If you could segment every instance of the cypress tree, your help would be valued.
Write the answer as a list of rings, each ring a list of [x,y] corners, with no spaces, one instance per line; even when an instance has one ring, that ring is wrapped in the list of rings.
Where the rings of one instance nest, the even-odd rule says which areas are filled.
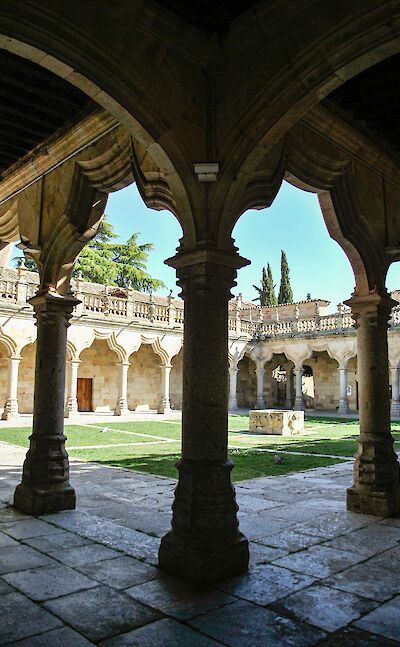
[[[275,287],[273,283],[272,271],[269,262],[267,265],[267,271],[264,266],[262,272],[261,287],[253,285],[254,289],[258,292],[259,296],[253,301],[259,300],[261,306],[266,306],[277,305],[277,300],[275,292]]]
[[[269,306],[274,306],[278,304],[277,298],[275,292],[275,286],[273,283],[273,279],[272,272],[269,262],[267,265],[267,292],[266,305]]]
[[[261,287],[259,287],[255,285],[253,285],[254,289],[257,291],[259,296],[255,299],[252,300],[255,301],[259,300],[261,306],[263,306],[267,305],[268,278],[267,275],[265,268],[263,268],[262,273],[261,283]]]
[[[292,289],[290,283],[289,272],[289,268],[287,260],[286,253],[281,249],[281,280],[278,301],[279,304],[284,304],[293,303],[293,294]]]

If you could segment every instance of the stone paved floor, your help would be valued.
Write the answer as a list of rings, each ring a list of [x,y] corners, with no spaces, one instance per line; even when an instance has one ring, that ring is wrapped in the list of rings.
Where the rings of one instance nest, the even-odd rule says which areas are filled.
[[[82,647],[95,644],[104,647],[208,647],[226,645],[245,647],[366,645],[385,646],[400,644],[400,519],[381,519],[345,511],[345,488],[351,481],[351,467],[348,463],[284,477],[262,478],[237,485],[241,527],[251,541],[251,567],[248,574],[199,590],[167,577],[156,568],[159,539],[169,527],[174,481],[94,464],[73,463],[72,480],[78,494],[78,510],[34,518],[18,513],[6,505],[19,479],[25,451],[0,443],[0,645],[17,645],[21,647]]]

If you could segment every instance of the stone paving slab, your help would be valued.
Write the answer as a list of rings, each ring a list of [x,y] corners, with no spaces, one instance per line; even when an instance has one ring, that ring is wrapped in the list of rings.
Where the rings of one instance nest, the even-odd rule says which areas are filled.
[[[379,565],[373,565],[369,559],[368,561],[354,566],[330,577],[323,581],[326,585],[374,600],[385,602],[400,592],[400,577],[398,568],[394,571],[381,568]]]
[[[85,566],[77,566],[78,570],[101,583],[107,584],[117,589],[124,589],[158,578],[162,576],[162,572],[152,566],[139,561],[133,558],[124,555],[113,559],[108,559],[89,564]]]
[[[319,578],[324,578],[334,573],[344,570],[350,566],[365,559],[363,555],[353,552],[338,550],[324,546],[316,545],[274,561],[275,565],[284,567]]]
[[[356,626],[362,629],[382,635],[392,640],[400,641],[400,595],[376,609],[356,622]]]
[[[32,636],[26,639],[12,643],[12,647],[89,647],[94,644],[67,626],[62,628],[53,630],[37,636]]]
[[[101,586],[94,589],[71,594],[45,603],[44,607],[66,622],[90,640],[96,642],[120,633],[125,632],[155,620],[161,616],[158,612],[137,602],[125,594],[105,586]]]
[[[172,619],[163,619],[131,632],[101,642],[99,647],[204,647],[216,647],[222,644],[213,640]]]
[[[277,610],[287,612],[299,620],[308,622],[328,632],[333,632],[345,626],[362,615],[376,608],[377,603],[367,599],[337,590],[329,588],[320,584],[316,584],[292,595],[288,597],[282,602],[274,607]]]
[[[200,590],[167,577],[155,567],[160,539],[152,535],[170,523],[174,480],[93,464],[73,461],[70,477],[78,495],[78,510],[43,516],[38,520],[0,503],[0,608],[0,637],[10,631],[10,617],[14,618],[17,628],[7,644],[20,644],[24,647],[78,647],[101,642],[106,647],[122,647],[129,644],[156,647],[210,647],[218,644],[247,646],[326,645],[332,647],[358,644],[384,647],[400,643],[397,624],[400,589],[398,564],[400,559],[400,519],[383,519],[345,512],[345,487],[351,483],[351,465],[339,465],[281,477],[267,477],[241,483],[238,488],[241,525],[255,541],[250,542],[251,557],[249,573],[216,586]],[[19,479],[25,451],[2,444],[0,459],[5,466],[0,472],[0,493],[8,502]],[[17,626],[26,615],[29,620],[25,629]],[[10,537],[17,532],[21,539]]]
[[[52,559],[33,549],[27,546],[21,545],[15,546],[7,546],[0,549],[0,574],[4,574],[42,566],[45,566],[56,563]]]
[[[63,624],[58,619],[20,593],[11,593],[0,596],[0,645],[5,645],[11,642],[50,630]]]
[[[293,592],[306,587],[316,582],[315,578],[272,565],[258,565],[245,574],[224,582],[218,586],[220,589],[238,597],[260,605],[266,605],[291,594]]]
[[[72,569],[60,565],[56,565],[11,573],[2,577],[5,581],[26,595],[33,600],[39,602],[55,598],[78,591],[95,587],[98,583]]]
[[[327,634],[318,629],[291,619],[282,617],[267,609],[247,602],[241,601],[211,612],[190,621],[190,625],[201,630],[205,634],[232,647],[282,647],[286,645],[294,647],[304,647],[314,645]]]
[[[236,601],[233,597],[209,587],[200,589],[185,583],[165,577],[161,579],[152,581],[126,590],[126,593],[133,597],[134,599],[177,619],[186,620],[213,609],[218,608]]]

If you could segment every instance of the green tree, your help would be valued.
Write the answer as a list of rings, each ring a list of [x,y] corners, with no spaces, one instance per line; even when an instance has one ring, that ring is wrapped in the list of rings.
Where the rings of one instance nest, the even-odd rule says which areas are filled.
[[[266,271],[264,266],[262,272],[261,283],[261,287],[253,285],[254,289],[258,292],[259,296],[255,299],[253,301],[259,300],[261,306],[270,306],[277,305],[277,300],[275,292],[275,286],[273,283],[272,271],[269,263],[268,262]]]
[[[278,304],[284,304],[293,303],[293,294],[292,289],[290,283],[289,272],[289,268],[287,260],[286,253],[281,249],[281,279],[279,292],[278,299]]]
[[[80,272],[83,279],[90,282],[114,285],[125,288],[129,285],[135,289],[142,291],[156,290],[164,287],[164,283],[160,280],[152,277],[146,272],[148,253],[154,248],[152,243],[137,244],[139,234],[135,233],[130,237],[126,243],[115,243],[117,236],[111,224],[104,217],[95,236],[84,248],[77,259],[73,274],[75,278]],[[38,271],[36,263],[30,259],[25,259],[25,266],[31,271]],[[18,267],[21,262],[21,258],[14,259]]]

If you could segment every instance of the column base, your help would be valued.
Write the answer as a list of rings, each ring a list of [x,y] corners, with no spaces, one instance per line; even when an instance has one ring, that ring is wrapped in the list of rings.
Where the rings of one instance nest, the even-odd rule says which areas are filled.
[[[162,538],[159,553],[159,565],[161,569],[173,576],[199,584],[207,584],[243,573],[248,569],[249,553],[248,540],[239,532],[237,541],[231,545],[225,545],[208,549],[199,545],[198,542],[190,543],[181,538],[174,537],[173,530]]]
[[[43,514],[52,513],[65,510],[75,509],[76,505],[76,497],[74,488],[69,485],[59,489],[51,488],[47,489],[43,488],[32,488],[29,484],[22,483],[17,486],[14,495],[14,499],[13,506],[23,512],[35,516],[39,516]]]
[[[17,400],[7,399],[1,417],[2,420],[18,420],[19,418],[18,405]]]
[[[339,406],[337,410],[338,415],[343,416],[347,416],[350,412],[350,410],[348,406]]]
[[[114,411],[114,415],[117,416],[127,416],[131,413],[129,409],[127,408],[116,408]]]
[[[255,405],[255,409],[260,410],[265,410],[266,408],[266,404],[264,400],[258,400]]]
[[[158,412],[159,414],[163,414],[170,413],[171,409],[170,403],[169,399],[163,397],[158,408]]]
[[[301,401],[295,401],[294,406],[294,410],[299,411],[304,411],[304,402],[303,400]]]
[[[395,517],[400,515],[400,485],[389,491],[364,491],[355,486],[348,488],[347,493],[347,510],[358,513],[369,514],[384,517]]]
[[[159,553],[159,566],[169,574],[200,584],[211,583],[247,571],[249,558],[248,541],[238,529],[237,512],[238,507],[235,500],[235,493],[230,481],[230,473],[233,466],[231,462],[196,462],[182,459],[177,465],[180,477],[175,492],[175,500],[173,506],[172,530],[162,538]]]

